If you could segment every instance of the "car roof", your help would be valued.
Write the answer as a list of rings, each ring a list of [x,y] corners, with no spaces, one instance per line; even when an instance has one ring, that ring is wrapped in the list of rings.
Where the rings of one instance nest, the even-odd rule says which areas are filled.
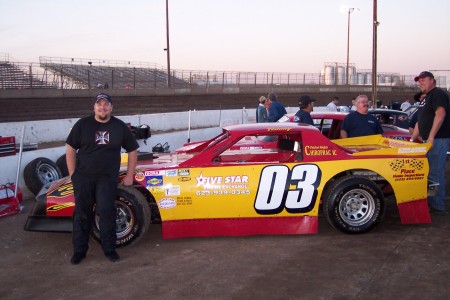
[[[306,124],[289,122],[284,123],[280,123],[274,122],[276,123],[259,123],[249,124],[231,125],[223,127],[223,128],[231,133],[238,134],[262,134],[269,133],[267,134],[282,133],[288,133],[304,131],[318,131],[314,126]]]

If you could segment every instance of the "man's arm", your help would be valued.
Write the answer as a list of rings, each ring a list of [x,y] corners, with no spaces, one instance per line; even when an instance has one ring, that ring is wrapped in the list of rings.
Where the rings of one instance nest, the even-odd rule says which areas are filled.
[[[340,132],[340,133],[341,138],[347,138],[348,136],[347,132],[345,130],[341,129]]]
[[[436,110],[435,112],[435,116],[433,122],[433,124],[428,137],[427,142],[433,144],[435,136],[441,127],[446,116],[446,111],[443,106],[439,106]]]
[[[134,172],[137,164],[137,160],[138,152],[139,151],[135,150],[128,153],[128,160],[126,176],[124,178],[122,182],[123,185],[127,186],[131,186],[133,183]]]
[[[70,145],[66,144],[66,162],[68,170],[69,176],[72,176],[75,170],[76,166],[76,149],[72,148]]]

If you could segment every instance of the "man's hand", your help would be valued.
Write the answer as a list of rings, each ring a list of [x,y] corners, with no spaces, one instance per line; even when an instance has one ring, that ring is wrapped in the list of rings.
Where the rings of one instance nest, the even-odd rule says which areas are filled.
[[[124,177],[121,183],[122,184],[126,186],[132,186],[133,184],[133,178],[132,176],[128,176],[128,175]]]

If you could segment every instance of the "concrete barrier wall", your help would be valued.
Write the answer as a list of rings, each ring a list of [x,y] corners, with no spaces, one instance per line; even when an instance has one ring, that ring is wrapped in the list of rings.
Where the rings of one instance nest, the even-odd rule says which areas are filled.
[[[120,119],[135,126],[145,124],[151,126],[152,136],[145,141],[139,139],[140,151],[151,152],[151,148],[159,143],[163,144],[167,142],[172,152],[190,140],[191,142],[209,139],[219,134],[224,126],[255,122],[255,108],[236,110],[216,110],[183,112],[125,116],[119,116]],[[16,143],[19,143],[22,129],[24,126],[24,145],[31,143],[64,142],[71,128],[78,119],[62,119],[60,120],[34,121],[7,123],[0,123],[0,136],[16,136]],[[28,163],[39,157],[45,157],[55,162],[59,157],[65,153],[65,146],[23,152],[19,175],[19,185],[25,197],[33,196],[24,183],[23,170]],[[17,168],[19,161],[19,155],[4,157],[0,157],[0,184],[16,181]],[[288,113],[296,112],[298,108],[287,107]],[[191,130],[188,132],[189,122]],[[324,108],[315,108],[319,111]]]
[[[152,132],[160,132],[188,130],[190,121],[190,128],[194,129],[214,127],[219,127],[238,124],[255,123],[255,108],[241,108],[243,109],[223,110],[208,110],[153,114],[126,116],[118,116],[121,120],[134,126],[145,124],[149,125]],[[64,141],[73,126],[78,119],[61,119],[57,120],[0,123],[0,136],[15,136],[18,141],[21,133],[22,127],[24,127],[24,144],[31,143],[40,143]],[[299,108],[287,108],[288,112],[296,112]]]

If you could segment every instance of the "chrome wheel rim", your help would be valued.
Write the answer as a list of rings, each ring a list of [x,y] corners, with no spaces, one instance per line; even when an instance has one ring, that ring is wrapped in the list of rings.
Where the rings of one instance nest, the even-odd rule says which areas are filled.
[[[355,189],[346,193],[341,199],[339,206],[339,214],[342,219],[348,224],[352,226],[360,226],[366,223],[371,219],[374,214],[375,208],[375,203],[374,199],[372,195],[366,191],[361,189]]]

